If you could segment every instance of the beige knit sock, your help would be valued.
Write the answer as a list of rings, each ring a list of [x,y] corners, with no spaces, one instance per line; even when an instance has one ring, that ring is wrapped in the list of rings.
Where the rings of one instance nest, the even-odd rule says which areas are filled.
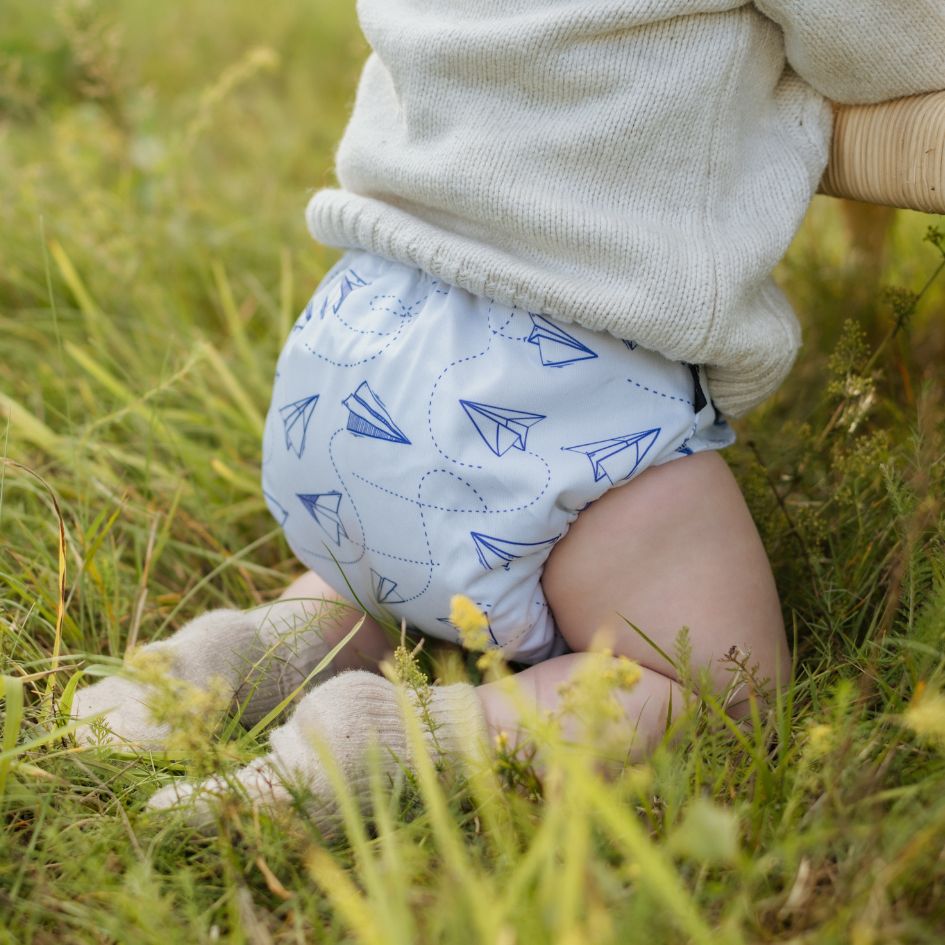
[[[234,697],[234,707],[242,706],[241,722],[247,727],[252,727],[276,706],[299,688],[332,648],[332,643],[326,642],[324,633],[339,620],[351,617],[351,606],[334,601],[298,600],[280,600],[248,612],[259,628],[258,650],[262,653],[255,660],[251,671],[244,675]],[[337,672],[333,660],[320,671],[317,681],[324,681]],[[305,694],[301,690],[295,700]]]
[[[201,782],[179,782],[159,790],[148,802],[151,809],[185,807],[189,824],[204,828],[214,823],[214,803],[236,791],[245,794],[252,803],[272,811],[288,806],[299,789],[310,798],[307,806],[324,830],[333,830],[339,821],[336,795],[317,746],[334,758],[348,790],[363,810],[369,795],[369,751],[376,743],[381,773],[394,778],[400,770],[413,771],[414,760],[396,685],[381,676],[362,671],[348,671],[335,676],[306,695],[287,722],[271,734],[270,752],[226,778],[218,776]],[[435,761],[484,757],[487,751],[487,729],[475,687],[465,684],[432,687],[428,709],[433,731],[420,719],[424,740]]]
[[[104,725],[81,725],[75,733],[79,744],[107,744],[117,747],[157,749],[167,747],[172,738],[171,725],[154,719],[152,709],[161,697],[160,688],[178,689],[181,699],[187,698],[187,686],[205,694],[215,688],[230,705],[231,712],[242,709],[241,722],[251,727],[303,683],[331,648],[322,639],[320,624],[323,609],[335,605],[327,603],[319,609],[319,602],[281,600],[251,611],[214,610],[190,621],[167,640],[148,644],[135,652],[130,674],[109,677],[76,692],[70,714],[79,721],[99,714]],[[334,672],[330,663],[319,676],[323,679]],[[133,672],[134,666],[151,667],[150,672]],[[165,679],[155,683],[154,672]]]

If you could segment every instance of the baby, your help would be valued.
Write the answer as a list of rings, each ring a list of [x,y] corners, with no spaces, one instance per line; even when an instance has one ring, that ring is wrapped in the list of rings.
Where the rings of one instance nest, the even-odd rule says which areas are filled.
[[[374,671],[390,649],[379,619],[455,642],[450,598],[465,593],[485,615],[490,645],[520,665],[515,699],[498,683],[433,687],[431,748],[442,757],[487,748],[497,733],[516,733],[522,704],[552,711],[598,630],[608,631],[614,662],[631,657],[644,669],[638,684],[622,693],[628,758],[643,755],[664,732],[668,711],[686,702],[676,667],[665,658],[682,626],[689,627],[693,665],[724,690],[731,674],[721,658],[736,646],[774,690],[791,667],[778,599],[767,557],[739,490],[719,451],[735,439],[728,423],[772,394],[789,370],[799,345],[798,322],[769,275],[793,237],[826,166],[832,119],[828,101],[869,102],[945,87],[945,5],[935,0],[500,0],[359,0],[361,25],[372,48],[336,162],[340,189],[317,192],[307,210],[314,237],[348,252],[322,283],[293,329],[279,361],[262,453],[265,498],[297,557],[310,569],[269,609],[207,613],[148,650],[165,654],[169,673],[200,687],[223,684],[245,722],[255,723],[296,689],[366,613],[362,625],[271,739],[271,752],[236,775],[251,796],[273,807],[289,800],[287,782],[300,779],[318,796],[331,794],[314,740],[325,743],[355,791],[364,779],[364,747],[375,738],[391,771],[412,762],[397,688]],[[78,693],[72,712],[79,720],[103,714],[115,741],[156,748],[170,733],[149,715],[150,686],[114,676]],[[165,788],[151,802],[161,808],[191,795],[201,805],[224,785],[217,780]],[[726,706],[738,716],[748,695],[741,691]]]

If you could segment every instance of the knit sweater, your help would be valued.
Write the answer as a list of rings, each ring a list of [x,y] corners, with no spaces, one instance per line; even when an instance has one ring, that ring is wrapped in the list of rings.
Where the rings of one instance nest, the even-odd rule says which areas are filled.
[[[365,65],[349,125],[336,157],[340,189],[323,189],[311,199],[306,216],[313,236],[329,245],[367,250],[414,266],[474,293],[635,341],[672,359],[706,364],[714,403],[726,414],[737,417],[772,393],[788,372],[801,341],[797,320],[770,276],[801,222],[827,162],[832,120],[828,100],[866,103],[945,87],[945,2],[941,0],[475,0],[358,0],[359,18],[373,52]]]

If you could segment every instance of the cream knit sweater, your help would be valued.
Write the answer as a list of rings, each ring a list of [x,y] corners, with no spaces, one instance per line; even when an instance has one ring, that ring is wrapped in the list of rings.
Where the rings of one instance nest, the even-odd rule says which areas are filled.
[[[366,63],[349,126],[336,156],[340,189],[321,190],[311,199],[306,216],[313,236],[329,245],[365,249],[418,267],[469,291],[638,342],[673,359],[707,364],[715,404],[725,413],[737,417],[777,388],[793,362],[800,341],[797,319],[769,276],[797,230],[826,164],[831,128],[830,100],[866,103],[945,87],[945,0],[498,0],[358,0],[362,28],[374,51]]]

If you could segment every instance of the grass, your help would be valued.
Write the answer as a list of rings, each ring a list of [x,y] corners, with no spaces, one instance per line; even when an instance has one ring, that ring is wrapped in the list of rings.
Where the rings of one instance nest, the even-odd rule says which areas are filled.
[[[918,292],[942,263],[941,247],[921,241],[932,218],[900,213],[882,271],[853,252],[834,203],[818,200],[779,274],[805,321],[806,349],[779,395],[738,425],[739,444],[728,452],[771,554],[796,654],[795,682],[771,713],[735,730],[711,706],[692,714],[646,764],[611,782],[556,748],[541,797],[523,760],[508,759],[465,791],[426,772],[391,800],[379,797],[371,829],[352,814],[345,835],[326,845],[304,814],[280,823],[228,808],[214,837],[193,836],[172,818],[149,818],[143,803],[180,765],[77,749],[61,731],[61,706],[83,669],[162,634],[210,606],[255,604],[272,597],[297,569],[261,501],[257,483],[260,428],[280,339],[335,254],[307,239],[301,213],[308,192],[326,182],[365,51],[351,5],[330,2],[120,4],[115,0],[6,0],[0,37],[0,647],[3,679],[0,736],[0,943],[557,942],[940,942],[945,931],[945,553],[943,549],[945,296],[940,278],[917,301],[902,291],[885,303],[882,284]],[[244,739],[215,749],[221,763],[259,750]],[[456,664],[440,653],[431,667],[455,674]]]

